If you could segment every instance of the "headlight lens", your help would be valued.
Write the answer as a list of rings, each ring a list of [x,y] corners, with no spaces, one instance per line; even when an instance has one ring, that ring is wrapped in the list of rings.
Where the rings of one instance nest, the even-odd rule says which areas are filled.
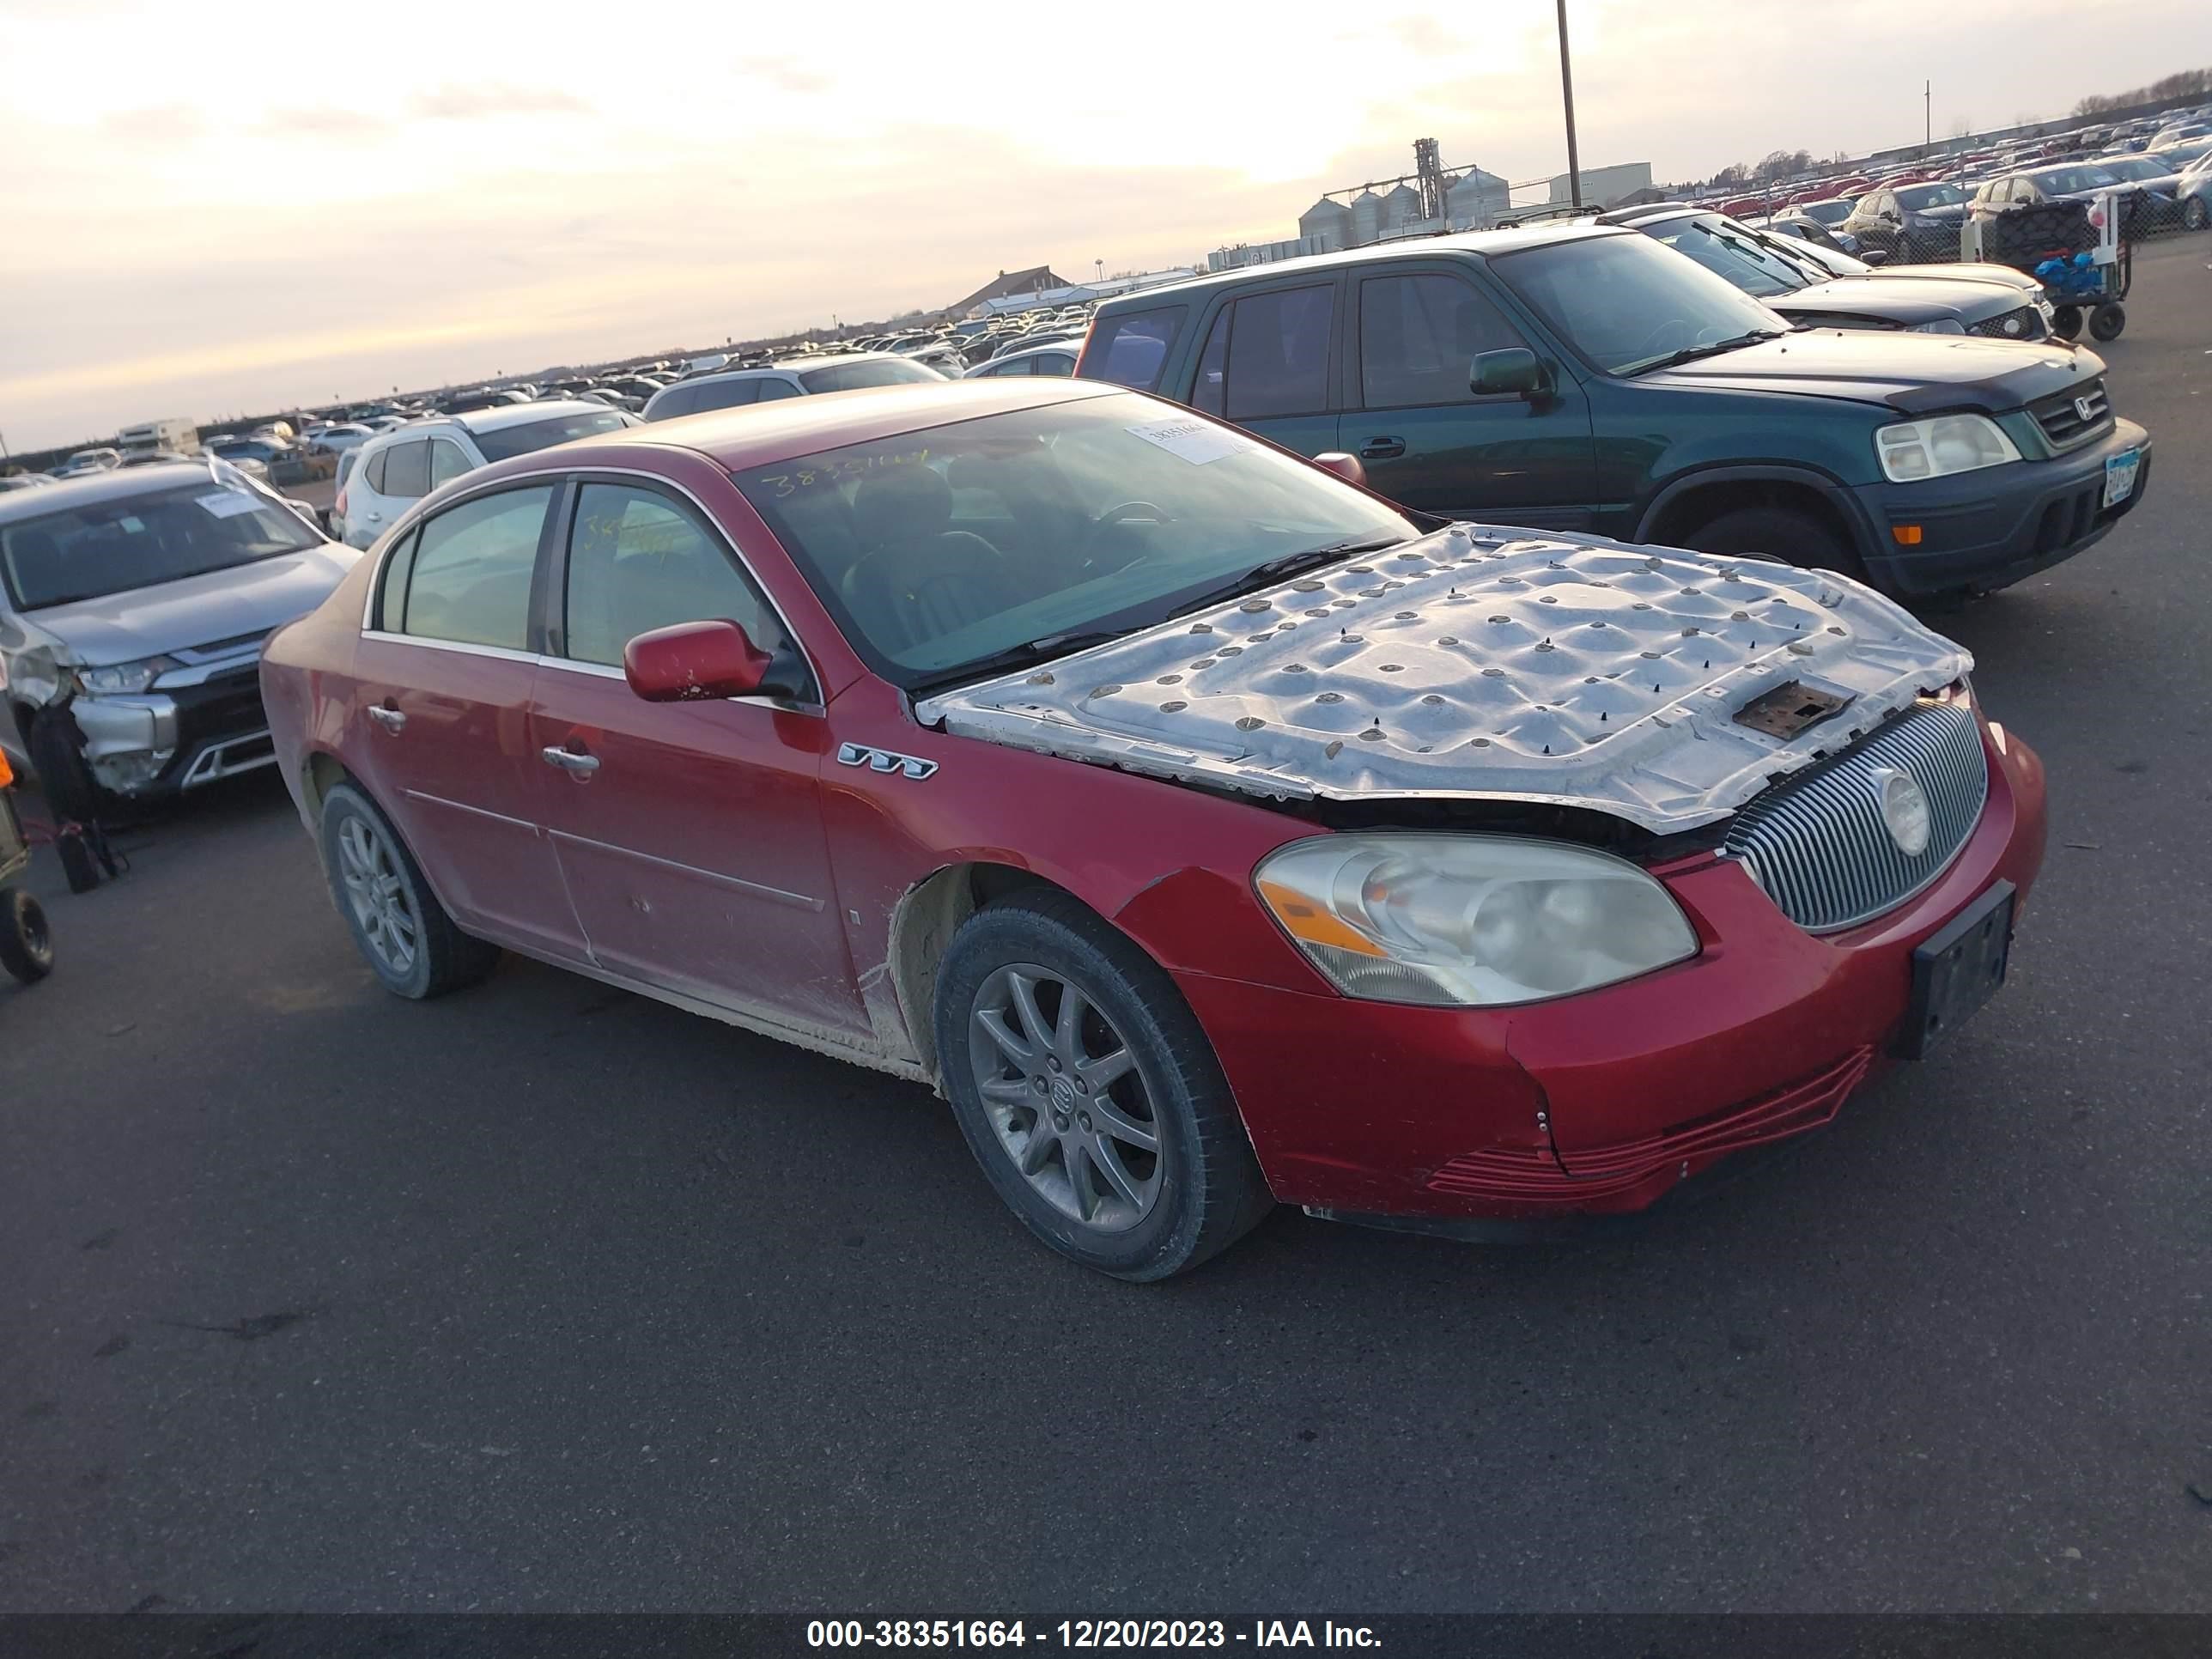
[[[1914,331],[1956,335],[1963,335],[1966,331],[1964,325],[1956,319],[1938,319],[1915,327]]]
[[[1876,432],[1876,446],[1881,467],[1891,482],[1905,483],[1962,473],[2022,459],[2014,442],[1995,422],[1982,415],[1959,414],[1890,425]]]
[[[173,659],[162,655],[133,662],[79,670],[78,678],[84,690],[91,695],[129,695],[145,691],[159,676],[180,665]]]
[[[1503,1006],[1549,999],[1614,983],[1696,954],[1696,934],[1664,888],[1638,867],[1609,855],[1553,842],[1504,837],[1345,834],[1297,842],[1270,855],[1255,874],[1260,897],[1314,964],[1344,994],[1369,1000],[1447,1006]]]

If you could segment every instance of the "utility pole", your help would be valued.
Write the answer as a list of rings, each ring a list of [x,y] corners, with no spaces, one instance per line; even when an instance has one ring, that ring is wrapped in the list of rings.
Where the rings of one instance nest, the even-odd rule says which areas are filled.
[[[1583,206],[1577,138],[1565,0],[1557,0],[1558,27],[1569,174],[1571,204],[1577,210]]]
[[[1923,149],[1932,146],[1932,80],[1923,82],[1923,117],[1924,127]]]

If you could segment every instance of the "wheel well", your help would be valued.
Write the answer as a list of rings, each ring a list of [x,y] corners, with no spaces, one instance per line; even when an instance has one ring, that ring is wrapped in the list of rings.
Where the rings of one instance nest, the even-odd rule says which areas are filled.
[[[944,867],[905,893],[893,914],[888,967],[903,1021],[918,1057],[933,1076],[938,1069],[934,1042],[933,1004],[939,964],[955,932],[969,915],[986,905],[1025,890],[1067,890],[1032,871],[991,861],[971,861]]]
[[[319,819],[323,802],[329,790],[338,783],[352,781],[351,775],[336,758],[324,752],[318,751],[310,755],[302,775],[303,795],[310,814]]]
[[[1723,479],[1691,487],[1668,501],[1644,526],[1642,540],[1664,545],[1680,545],[1685,538],[1727,514],[1746,507],[1764,507],[1802,513],[1828,528],[1845,551],[1856,556],[1859,551],[1858,538],[1849,520],[1826,493],[1811,484],[1784,479]]]

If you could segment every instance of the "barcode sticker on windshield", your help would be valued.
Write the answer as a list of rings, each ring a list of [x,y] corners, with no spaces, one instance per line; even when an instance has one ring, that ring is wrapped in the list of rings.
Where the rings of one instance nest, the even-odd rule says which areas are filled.
[[[225,489],[197,497],[198,504],[212,516],[226,518],[257,510],[263,504],[258,497],[240,491]]]
[[[1128,427],[1129,433],[1194,465],[1205,465],[1238,453],[1242,444],[1231,432],[1197,419],[1173,419]]]

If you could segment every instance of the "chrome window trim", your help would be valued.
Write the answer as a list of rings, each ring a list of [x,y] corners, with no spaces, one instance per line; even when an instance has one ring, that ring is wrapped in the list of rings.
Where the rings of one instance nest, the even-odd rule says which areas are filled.
[[[762,597],[799,653],[818,696],[825,682],[816,658],[770,588],[705,503],[684,484],[659,472],[640,468],[574,465],[532,469],[485,481],[474,489],[464,484],[451,498],[438,502],[439,513],[472,498],[534,480],[552,479],[556,483],[593,476],[641,479],[676,491],[696,508],[735,560],[739,569]],[[599,669],[605,665],[581,664],[532,653],[508,653],[499,647],[474,647],[372,629],[370,624],[385,567],[396,547],[425,516],[420,501],[383,532],[365,590],[360,624],[360,636],[388,641],[485,653],[563,667]],[[825,706],[821,701],[799,702],[749,696],[727,701],[754,703],[804,712],[821,713]]]
[[[508,648],[392,633],[385,630],[364,629],[358,637],[363,640],[468,655],[628,683],[625,672],[618,668]],[[823,705],[761,694],[749,694],[718,701],[821,717],[826,713]]]

